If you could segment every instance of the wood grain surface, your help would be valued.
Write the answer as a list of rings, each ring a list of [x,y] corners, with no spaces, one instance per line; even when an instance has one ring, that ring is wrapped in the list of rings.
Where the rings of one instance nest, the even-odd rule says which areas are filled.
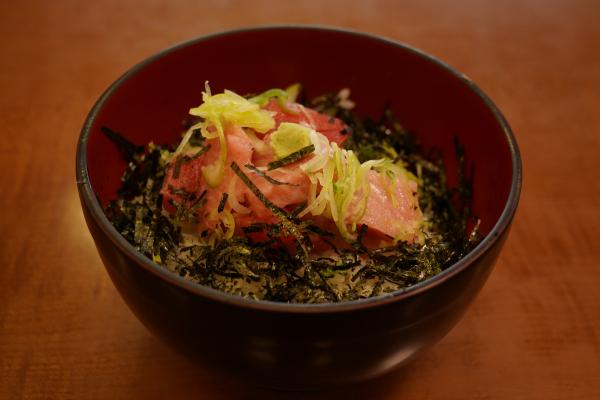
[[[0,399],[32,398],[122,399],[177,398],[231,399],[235,398],[496,399],[600,399],[600,161],[600,3],[596,1],[513,0],[505,1],[241,1],[2,1],[0,4]],[[273,23],[313,23],[340,26],[383,35],[408,43],[438,56],[474,79],[502,109],[514,130],[523,154],[524,188],[511,235],[491,277],[467,315],[444,340],[406,368],[371,382],[312,393],[286,393],[251,387],[193,365],[151,336],[124,304],[106,274],[84,222],[77,195],[74,172],[75,148],[82,122],[96,99],[113,80],[138,61],[168,46],[207,33],[230,28]]]

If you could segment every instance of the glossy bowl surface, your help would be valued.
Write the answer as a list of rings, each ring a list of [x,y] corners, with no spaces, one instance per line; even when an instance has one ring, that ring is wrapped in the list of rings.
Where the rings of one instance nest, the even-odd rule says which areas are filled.
[[[245,29],[210,35],[170,48],[136,65],[108,88],[92,109],[82,130],[77,150],[76,170],[78,187],[85,218],[100,255],[113,282],[135,315],[154,333],[198,362],[270,387],[309,388],[361,380],[376,376],[403,364],[444,336],[457,322],[485,282],[506,237],[518,203],[522,177],[519,151],[509,126],[495,105],[472,81],[439,60],[406,45],[367,34],[322,27],[290,26]],[[359,114],[378,117],[388,101],[404,126],[417,135],[424,148],[442,149],[448,171],[455,171],[453,140],[456,136],[464,146],[468,162],[475,164],[473,209],[480,218],[484,239],[470,254],[440,274],[424,282],[390,295],[345,303],[310,305],[255,301],[234,296],[186,281],[139,254],[111,225],[101,207],[115,197],[125,165],[116,148],[99,130],[105,125],[139,144],[176,142],[189,107],[198,105],[207,79],[215,93],[227,88],[243,94],[301,82],[310,96],[350,87]],[[457,176],[450,173],[449,184],[456,182]]]

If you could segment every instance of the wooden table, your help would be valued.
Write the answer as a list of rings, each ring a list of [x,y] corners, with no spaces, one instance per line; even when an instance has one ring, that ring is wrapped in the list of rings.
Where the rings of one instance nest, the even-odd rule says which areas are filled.
[[[0,7],[0,262],[0,398],[192,398],[225,399],[233,398],[504,399],[600,399],[600,183],[598,179],[600,142],[600,7],[597,1],[520,0],[502,1],[387,1],[337,2],[315,1],[106,1],[96,2],[4,1]],[[464,319],[442,342],[404,369],[371,382],[309,394],[280,393],[244,386],[191,364],[150,335],[125,306],[105,272],[83,220],[76,189],[74,171],[75,146],[83,120],[96,99],[109,84],[134,63],[174,43],[218,30],[267,23],[320,23],[373,32],[414,45],[441,58],[473,78],[500,106],[514,129],[524,160],[524,188],[512,233],[488,283]]]

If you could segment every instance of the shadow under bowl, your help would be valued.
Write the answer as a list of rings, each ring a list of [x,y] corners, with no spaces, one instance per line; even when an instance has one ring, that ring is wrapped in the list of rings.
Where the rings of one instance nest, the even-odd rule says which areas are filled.
[[[170,48],[140,63],[117,80],[98,100],[84,123],[77,150],[76,170],[79,193],[85,218],[100,255],[113,282],[135,315],[155,334],[201,364],[268,386],[301,389],[358,381],[377,376],[403,364],[440,339],[457,323],[488,277],[504,241],[517,206],[521,184],[521,164],[517,144],[504,117],[486,95],[467,78],[444,63],[412,47],[371,35],[325,27],[289,26],[237,30],[207,36]],[[240,93],[253,93],[301,81],[309,97],[346,87],[351,88],[357,114],[378,117],[388,102],[405,128],[415,133],[425,149],[436,148],[443,152],[448,172],[456,170],[453,141],[456,136],[465,149],[467,161],[475,166],[473,186],[473,210],[481,219],[481,230],[486,237],[468,255],[433,278],[393,294],[345,303],[319,304],[290,304],[244,299],[186,281],[143,256],[117,232],[105,216],[102,207],[115,197],[125,165],[116,147],[99,131],[103,125],[120,132],[137,144],[177,142],[187,110],[198,103],[206,80],[210,81],[214,93],[227,88]],[[458,177],[449,173],[449,184],[456,183]]]

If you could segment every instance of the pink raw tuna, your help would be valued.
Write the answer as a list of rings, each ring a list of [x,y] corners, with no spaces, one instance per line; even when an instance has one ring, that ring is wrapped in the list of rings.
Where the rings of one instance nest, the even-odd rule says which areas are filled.
[[[206,144],[211,144],[211,149],[202,156],[188,163],[181,163],[178,179],[173,178],[173,166],[169,170],[161,191],[163,195],[163,208],[172,214],[176,209],[170,204],[170,200],[189,205],[194,201],[186,201],[182,196],[172,193],[169,187],[185,190],[198,196],[206,189],[206,204],[200,211],[199,218],[202,222],[198,228],[199,231],[209,228],[215,223],[207,225],[205,217],[213,210],[217,209],[224,192],[230,193],[232,179],[235,183],[234,188],[238,201],[251,211],[247,214],[233,213],[238,229],[256,222],[274,223],[278,220],[245,185],[230,168],[231,164],[234,160],[266,197],[277,206],[283,208],[304,202],[308,196],[309,182],[308,177],[297,168],[292,166],[284,167],[268,172],[269,177],[292,185],[274,185],[259,175],[245,168],[244,165],[251,163],[251,158],[254,151],[252,144],[242,129],[235,127],[228,127],[226,133],[228,148],[228,154],[223,182],[215,188],[209,188],[204,181],[201,168],[212,163],[217,160],[220,148],[218,139],[207,140]]]
[[[214,162],[218,159],[220,148],[218,138],[205,141],[212,147],[204,155],[188,163],[182,163],[178,177],[173,179],[173,166],[169,169],[161,191],[163,195],[163,208],[171,213],[175,211],[174,207],[170,204],[169,199],[172,199],[179,203],[190,205],[193,201],[185,201],[181,196],[171,193],[169,186],[176,188],[181,188],[198,196],[206,189],[206,204],[201,210],[200,220],[205,221],[204,217],[212,210],[217,209],[222,197],[223,193],[229,191],[229,184],[232,179],[239,179],[229,167],[233,160],[242,166],[251,162],[253,148],[251,142],[241,128],[229,126],[226,130],[228,153],[224,178],[220,185],[215,188],[209,188],[204,181],[201,168]],[[247,188],[240,182],[235,187],[235,192],[240,202],[243,201]],[[201,224],[200,230],[210,228],[205,224]]]
[[[199,212],[198,217],[202,221],[196,230],[213,229],[216,221],[207,222],[205,216],[217,208],[224,192],[231,194],[231,181],[235,182],[234,188],[238,201],[251,211],[245,214],[233,212],[236,223],[236,234],[242,234],[241,228],[256,222],[276,223],[278,220],[244,184],[229,167],[232,161],[236,162],[266,197],[278,207],[289,210],[307,200],[310,183],[308,177],[297,167],[309,159],[310,155],[299,162],[267,172],[269,176],[279,181],[294,185],[274,185],[259,175],[245,168],[244,164],[253,163],[257,166],[263,166],[274,159],[269,143],[270,132],[264,136],[263,152],[259,153],[242,129],[229,126],[226,130],[228,150],[224,180],[217,188],[208,188],[203,178],[201,168],[212,163],[219,157],[219,143],[217,139],[206,140],[212,147],[207,153],[195,160],[181,165],[178,179],[173,178],[173,166],[169,169],[161,192],[164,197],[163,207],[169,212],[174,212],[175,208],[170,204],[170,200],[189,205],[193,202],[171,193],[170,186],[198,195],[207,188],[206,204]],[[385,183],[377,172],[370,171],[368,177],[371,188],[365,212],[359,223],[369,226],[369,236],[366,242],[370,247],[383,237],[398,237],[409,242],[417,240],[422,214],[418,206],[416,183],[402,176],[396,181],[394,193],[398,204],[394,207],[385,189]],[[342,122],[308,109],[301,111],[299,105],[291,104],[290,107],[300,112],[295,115],[284,113],[275,101],[271,101],[265,108],[275,112],[276,127],[282,122],[308,123],[331,140],[341,143],[346,137],[341,133],[346,127]],[[317,225],[332,232],[336,232],[334,223],[320,216],[312,218]],[[290,247],[293,241],[290,237]]]
[[[253,172],[246,170],[244,171],[253,182],[266,197],[277,206],[283,209],[303,203],[307,200],[310,182],[306,174],[304,174],[298,167],[291,166],[289,167],[283,167],[270,171],[266,172],[270,177],[280,182],[290,184],[288,185],[275,185],[259,175]],[[250,215],[239,217],[240,226],[246,226],[254,222],[267,222],[271,223],[279,221],[273,214],[254,194],[247,190],[246,197],[247,205],[245,205],[253,211]]]
[[[284,112],[276,100],[272,100],[263,108],[275,112],[274,118],[276,122],[276,128],[283,122],[303,124],[307,125],[326,136],[330,142],[335,142],[339,145],[345,141],[347,137],[347,126],[340,120],[318,112],[309,108],[304,107],[296,103],[288,103],[287,107],[296,113],[294,114]]]
[[[368,175],[370,186],[370,194],[367,201],[367,206],[364,214],[358,223],[367,225],[370,229],[393,238],[398,238],[410,242],[417,240],[419,229],[423,216],[418,204],[417,189],[417,183],[404,176],[396,177],[394,194],[397,203],[395,208],[385,188],[386,183],[381,175],[375,171],[371,170]]]
[[[273,117],[275,120],[275,129],[266,134],[262,139],[266,146],[260,151],[256,151],[253,156],[253,163],[257,166],[264,166],[274,160],[274,153],[270,146],[270,137],[276,128],[277,129],[282,122],[296,123],[306,125],[326,136],[330,142],[334,142],[340,145],[345,141],[347,137],[348,127],[340,120],[317,112],[317,111],[304,107],[297,103],[288,103],[287,107],[296,113],[286,113],[276,100],[270,100],[263,108],[274,113]],[[311,157],[310,155],[302,159],[302,163],[308,161]],[[293,167],[300,163],[289,166]]]

